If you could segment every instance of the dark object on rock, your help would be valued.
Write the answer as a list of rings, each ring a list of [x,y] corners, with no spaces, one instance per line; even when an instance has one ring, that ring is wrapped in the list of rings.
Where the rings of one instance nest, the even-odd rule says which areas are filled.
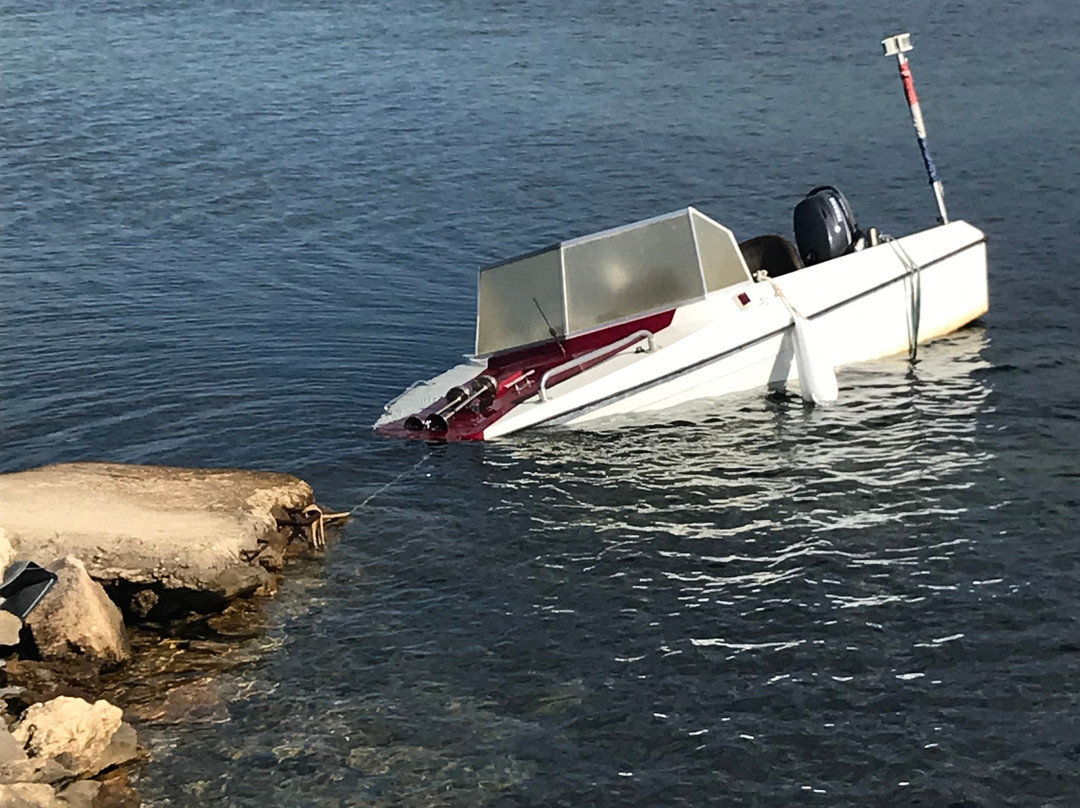
[[[0,586],[0,608],[24,620],[57,581],[57,575],[32,561],[15,561],[8,569]]]
[[[283,508],[286,513],[286,517],[276,519],[278,526],[310,527],[313,524],[320,518],[321,514],[319,510],[308,506],[304,508]]]
[[[227,606],[229,600],[223,596],[220,590],[182,588],[169,588],[159,584],[149,585],[119,581],[106,584],[105,589],[110,599],[119,606],[128,624],[137,623],[149,623],[163,625],[177,619],[184,619],[192,615],[205,615],[219,612]]]
[[[159,602],[160,598],[159,594],[151,588],[137,590],[131,597],[129,601],[129,609],[136,616],[144,620]]]
[[[326,544],[325,531],[325,522],[348,517],[349,513],[339,513],[327,514],[314,502],[302,508],[283,508],[287,516],[275,518],[279,527],[293,527],[293,533],[289,540],[290,542],[299,535],[304,537],[313,549],[317,551],[325,549]],[[302,534],[306,527],[307,535]]]

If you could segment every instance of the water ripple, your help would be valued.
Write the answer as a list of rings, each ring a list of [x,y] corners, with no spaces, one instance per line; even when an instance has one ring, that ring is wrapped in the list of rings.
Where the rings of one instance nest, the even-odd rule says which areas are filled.
[[[151,805],[383,805],[835,805],[1074,805],[1077,760],[1075,509],[1080,410],[1072,324],[1078,304],[1075,117],[1080,33],[1060,3],[990,4],[975,16],[952,4],[916,2],[918,74],[953,212],[990,232],[992,311],[986,323],[924,349],[914,368],[898,357],[842,370],[838,405],[808,411],[793,397],[748,395],[582,432],[545,431],[496,445],[439,447],[375,441],[368,430],[386,399],[455,362],[471,343],[476,265],[693,203],[746,237],[790,230],[792,204],[813,184],[840,182],[863,223],[898,233],[929,225],[933,213],[896,82],[865,37],[895,25],[895,10],[839,3],[722,7],[637,3],[520,4],[237,3],[0,2],[4,22],[0,220],[0,468],[89,459],[286,469],[304,476],[334,508],[364,504],[321,565],[300,568],[270,610],[268,633],[241,648],[235,670],[204,685],[221,699],[208,716],[139,727],[155,758],[137,777]],[[1004,51],[1013,69],[995,72],[991,55]]]

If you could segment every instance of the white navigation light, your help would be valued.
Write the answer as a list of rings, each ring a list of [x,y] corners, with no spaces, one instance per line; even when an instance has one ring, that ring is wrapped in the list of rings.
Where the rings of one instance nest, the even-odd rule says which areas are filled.
[[[910,39],[911,33],[903,33],[883,39],[881,43],[884,51],[884,55],[891,56],[910,51],[913,49]]]

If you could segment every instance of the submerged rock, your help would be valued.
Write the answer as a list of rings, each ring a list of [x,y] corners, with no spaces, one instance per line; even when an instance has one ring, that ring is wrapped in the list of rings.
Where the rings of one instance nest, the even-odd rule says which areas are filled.
[[[4,671],[9,693],[3,697],[9,709],[18,714],[34,703],[48,701],[59,696],[70,696],[94,700],[101,689],[100,667],[84,658],[53,661],[44,661],[24,659],[7,659]]]
[[[54,587],[26,619],[42,659],[46,660],[67,659],[82,657],[97,665],[111,667],[122,663],[130,657],[130,649],[121,612],[106,594],[103,588],[90,577],[83,562],[71,555],[51,567],[58,577]]]
[[[100,783],[100,789],[94,799],[93,808],[138,808],[142,803],[141,799],[137,792],[129,785],[127,772],[121,769],[116,769],[100,776],[94,781]]]
[[[152,722],[160,724],[183,722],[188,723],[207,722],[223,720],[228,716],[227,706],[223,701],[213,680],[209,677],[205,677],[200,680],[179,685],[170,689],[163,700],[156,703],[134,705],[129,708],[128,715],[132,720]]]

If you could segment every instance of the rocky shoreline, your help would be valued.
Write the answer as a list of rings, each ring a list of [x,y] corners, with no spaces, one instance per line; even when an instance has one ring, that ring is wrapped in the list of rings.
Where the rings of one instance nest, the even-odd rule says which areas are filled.
[[[127,783],[127,768],[147,757],[121,707],[101,697],[113,680],[134,663],[129,633],[150,625],[163,638],[182,632],[195,621],[243,620],[245,599],[275,594],[288,557],[321,549],[325,517],[315,504],[311,486],[288,474],[78,462],[0,475],[0,570],[9,571],[15,559],[31,559],[55,574],[57,581],[23,620],[0,605],[0,692],[4,723],[0,730],[0,808],[22,808],[138,806],[141,798]]]

